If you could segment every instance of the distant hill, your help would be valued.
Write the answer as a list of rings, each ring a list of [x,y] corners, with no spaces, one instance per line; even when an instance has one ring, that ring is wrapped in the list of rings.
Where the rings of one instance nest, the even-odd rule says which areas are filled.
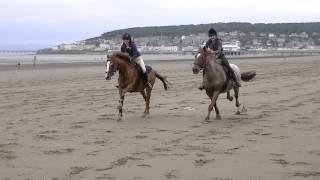
[[[307,32],[310,36],[313,32],[320,33],[320,22],[300,23],[280,23],[266,24],[262,23],[252,24],[250,23],[232,22],[229,23],[216,23],[206,24],[190,25],[168,26],[159,26],[141,27],[137,27],[112,31],[104,33],[100,36],[89,39],[87,40],[92,40],[100,38],[109,39],[120,36],[124,33],[127,32],[131,33],[134,37],[140,37],[161,36],[159,35],[168,36],[180,36],[185,35],[202,33],[206,33],[209,28],[213,27],[219,32],[224,32],[241,31],[247,33],[247,32],[268,33],[277,33],[286,34]]]

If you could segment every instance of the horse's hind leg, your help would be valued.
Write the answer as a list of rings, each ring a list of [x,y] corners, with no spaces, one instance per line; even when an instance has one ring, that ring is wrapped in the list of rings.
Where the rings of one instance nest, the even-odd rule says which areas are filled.
[[[124,96],[121,96],[120,94],[119,106],[118,104],[119,116],[119,120],[121,120],[123,115],[123,109],[122,111],[123,108]]]
[[[238,100],[239,94],[239,87],[235,87],[233,88],[234,90],[235,95],[234,93],[234,95],[236,100],[236,104],[235,104],[237,108],[238,106],[239,108],[240,104]]]
[[[227,91],[227,99],[230,101],[234,100],[232,99],[234,98],[230,95],[230,91]]]
[[[234,88],[234,92],[235,94],[234,95],[236,100],[236,104],[235,104],[237,108],[238,106],[238,109],[236,113],[236,114],[240,114],[240,112],[239,108],[240,104],[238,100],[239,94],[239,87],[234,87],[233,90]]]

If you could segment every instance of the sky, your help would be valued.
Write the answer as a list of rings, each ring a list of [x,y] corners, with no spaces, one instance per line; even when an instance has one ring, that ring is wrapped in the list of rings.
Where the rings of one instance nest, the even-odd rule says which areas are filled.
[[[98,36],[105,32],[120,29],[134,27],[195,24],[225,22],[275,23],[296,22],[320,22],[320,0],[228,0],[124,0],[0,0],[0,45],[17,44],[40,44],[55,45],[63,43],[71,43],[76,41]]]

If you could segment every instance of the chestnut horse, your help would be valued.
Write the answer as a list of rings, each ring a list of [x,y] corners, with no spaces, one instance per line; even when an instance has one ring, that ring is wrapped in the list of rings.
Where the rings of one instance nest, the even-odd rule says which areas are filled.
[[[216,53],[208,48],[204,47],[199,49],[199,51],[197,55],[192,69],[194,74],[196,74],[202,69],[204,70],[203,83],[205,89],[207,94],[211,100],[211,102],[208,108],[208,113],[205,119],[207,121],[209,121],[211,111],[215,108],[216,115],[216,119],[222,119],[217,105],[217,100],[220,93],[227,93],[227,98],[232,102],[233,98],[230,94],[230,90],[232,89],[234,90],[234,94],[236,101],[236,107],[241,106],[238,100],[239,94],[239,87],[235,85],[234,81],[228,78],[226,74],[222,65],[217,62],[220,59],[216,59]],[[235,73],[236,77],[240,80],[247,81],[251,80],[256,75],[255,71],[251,71],[243,73],[240,73],[240,69],[235,64],[230,64]],[[239,108],[236,114],[240,114]]]
[[[157,78],[161,80],[164,86],[164,89],[167,90],[168,88],[167,81],[165,77],[161,76],[158,72],[154,70],[150,67],[146,67],[148,74],[148,80],[152,86],[151,88],[145,86],[144,81],[141,79],[139,70],[138,69],[134,62],[132,62],[127,54],[119,52],[115,52],[106,56],[108,57],[106,65],[106,72],[105,76],[106,80],[110,80],[113,75],[114,75],[116,71],[119,71],[118,84],[119,93],[120,97],[118,108],[119,112],[119,121],[122,117],[122,111],[124,99],[125,94],[129,92],[140,92],[143,97],[145,101],[145,108],[144,115],[149,114],[149,108],[151,92],[156,79]]]

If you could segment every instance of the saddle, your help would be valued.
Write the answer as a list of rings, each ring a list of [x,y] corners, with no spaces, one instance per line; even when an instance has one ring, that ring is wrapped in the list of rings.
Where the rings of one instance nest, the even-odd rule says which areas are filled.
[[[231,85],[234,80],[233,80],[232,76],[231,72],[232,73],[229,69],[229,68],[222,64],[222,63],[221,59],[216,59],[216,63],[220,64],[222,66],[227,78],[227,79],[223,86],[222,91],[222,92],[226,92],[226,91]],[[233,66],[232,67],[230,63],[230,68],[232,68],[235,74],[236,78],[242,77],[240,76],[242,75],[238,74],[239,77],[237,77],[237,75]]]
[[[228,68],[224,65],[222,63],[221,59],[216,59],[216,61],[215,59],[216,63],[221,65],[222,66],[227,78],[227,82],[228,81],[233,78],[230,76],[232,76],[231,73]]]
[[[143,73],[142,74],[142,70],[140,66],[139,67],[139,63],[138,65],[135,61],[131,61],[135,68],[138,72],[140,78],[141,78]],[[145,65],[147,75],[148,74],[151,72],[152,68],[151,66]]]

